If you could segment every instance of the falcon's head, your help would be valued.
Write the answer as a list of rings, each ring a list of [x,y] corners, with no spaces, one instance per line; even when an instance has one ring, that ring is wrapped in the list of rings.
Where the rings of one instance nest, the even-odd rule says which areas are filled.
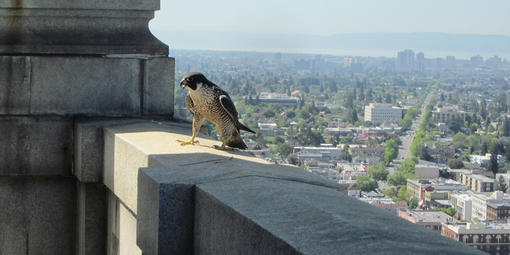
[[[187,87],[192,90],[196,90],[198,88],[199,84],[202,84],[207,82],[207,80],[203,74],[199,72],[191,72],[184,75],[180,83],[180,85],[182,88],[186,88]]]

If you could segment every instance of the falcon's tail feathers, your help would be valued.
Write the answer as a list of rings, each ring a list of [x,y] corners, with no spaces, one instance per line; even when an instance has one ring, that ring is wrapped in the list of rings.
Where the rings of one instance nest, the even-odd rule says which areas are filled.
[[[247,127],[243,124],[240,122],[238,122],[238,127],[240,130],[244,130],[255,134],[256,132]]]
[[[247,146],[239,135],[236,137],[235,137],[226,143],[227,146],[234,148],[243,149],[241,150],[247,149]]]

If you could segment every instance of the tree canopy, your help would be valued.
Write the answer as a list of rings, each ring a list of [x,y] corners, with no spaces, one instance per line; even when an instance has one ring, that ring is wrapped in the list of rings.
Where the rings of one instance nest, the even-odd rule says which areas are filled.
[[[367,192],[369,192],[375,190],[377,187],[377,183],[374,179],[369,176],[361,176],[356,179],[356,182],[362,191]]]
[[[389,173],[387,169],[385,168],[384,163],[380,162],[382,163],[375,164],[369,167],[367,171],[368,171],[369,176],[373,178],[374,180],[379,181],[384,181],[386,180]]]

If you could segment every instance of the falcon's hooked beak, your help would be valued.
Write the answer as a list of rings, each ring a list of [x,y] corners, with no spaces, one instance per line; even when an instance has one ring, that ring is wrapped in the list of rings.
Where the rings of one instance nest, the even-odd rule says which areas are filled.
[[[184,89],[187,85],[188,87],[188,83],[187,79],[183,79],[180,83],[181,88],[183,88]]]

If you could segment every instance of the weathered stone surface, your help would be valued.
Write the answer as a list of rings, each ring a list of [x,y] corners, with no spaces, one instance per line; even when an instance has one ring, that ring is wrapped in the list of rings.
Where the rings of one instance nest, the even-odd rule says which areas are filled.
[[[298,168],[286,166],[274,166],[265,161],[249,156],[246,152],[235,151],[229,152],[214,149],[210,146],[219,142],[203,138],[199,138],[201,146],[180,146],[175,140],[186,140],[191,137],[181,134],[190,132],[187,125],[166,122],[160,123],[154,123],[147,122],[109,127],[105,128],[105,153],[104,182],[111,191],[121,200],[123,204],[137,215],[138,245],[146,251],[158,251],[164,253],[182,254],[181,251],[192,249],[192,221],[193,195],[192,188],[195,183],[256,175],[295,180],[334,187],[338,185]],[[139,167],[152,167],[145,171],[146,176],[139,176]],[[154,167],[164,167],[162,172],[154,169]],[[143,210],[138,210],[138,203],[142,203]]]
[[[39,178],[35,179],[4,177],[0,177],[0,216],[0,254],[16,255],[21,254],[75,254],[75,215],[76,211],[75,196],[76,192],[75,181],[71,178]]]
[[[34,56],[0,56],[0,115],[6,114],[27,115],[44,115],[48,114],[67,115],[76,114],[94,116],[127,116],[156,115],[173,116],[173,111],[174,60],[168,57],[146,58],[130,58],[114,57],[110,58],[92,57],[56,57]]]
[[[32,59],[32,95],[30,107],[31,114],[81,114],[107,116],[140,115],[140,64],[138,59],[115,59],[84,57],[71,58],[67,57],[38,57]]]
[[[103,131],[102,127],[105,123],[94,121],[79,121],[75,123],[74,130],[74,161],[73,174],[77,177],[80,182],[89,183],[94,183],[101,182],[102,178],[103,156],[104,143],[103,142]]]
[[[142,253],[140,249],[136,244],[136,216],[127,208],[123,204],[111,191],[108,196],[108,223],[107,254],[111,254],[118,255],[122,254],[133,255],[141,255]]]
[[[123,238],[119,229],[110,239],[113,244],[118,240],[118,247],[135,247],[134,241],[145,254],[334,254],[368,254],[373,253],[388,254],[401,253],[426,254],[481,254],[475,250],[416,225],[404,221],[388,213],[346,196],[336,190],[340,186],[298,168],[273,165],[237,151],[220,151],[210,147],[217,141],[200,138],[200,146],[179,146],[174,140],[187,140],[189,129],[173,123],[137,123],[129,125],[110,127],[105,130],[105,183],[114,193],[118,208],[124,207],[129,222],[136,222],[137,238]]]
[[[482,254],[481,252],[456,241],[443,237],[432,231],[405,221],[386,212],[327,188],[298,182],[259,177],[255,176],[196,185],[195,203],[194,240],[194,254],[360,254]]]
[[[74,54],[79,55],[138,54],[156,56],[168,56],[168,47],[153,36],[149,31],[148,23],[154,16],[154,10],[159,9],[159,1],[154,0],[148,1],[117,1],[113,0],[105,1],[44,1],[30,0],[20,1],[0,0],[0,53],[17,54]]]
[[[144,173],[140,171],[139,178],[139,185],[138,204],[144,210],[138,210],[137,219],[137,244],[143,250],[144,254],[190,254],[193,249],[193,217],[194,205],[193,193],[194,185],[190,184],[161,184]]]
[[[30,57],[18,56],[0,56],[0,114],[15,114],[20,115],[29,113],[30,94],[31,64]]]
[[[104,154],[104,135],[103,131],[105,127],[138,123],[148,121],[146,120],[130,118],[126,119],[121,118],[115,119],[100,119],[78,118],[75,120],[74,133],[74,157],[73,174],[77,177],[80,182],[87,183],[102,183],[103,175],[103,168],[104,164],[103,160]]]
[[[112,192],[108,191],[107,210],[107,237],[106,242],[107,240],[107,244],[106,255],[119,255],[118,249],[119,243],[118,235],[119,227],[118,217],[119,205],[120,203],[118,199]]]
[[[255,169],[259,175],[295,179],[327,185],[336,185],[322,178],[305,171],[299,168],[287,166],[274,166],[266,161],[252,157],[248,153],[239,151],[225,151],[214,149],[211,145],[220,145],[218,141],[203,138],[199,138],[200,146],[180,146],[176,140],[189,140],[190,136],[181,134],[190,132],[189,126],[170,122],[154,123],[147,122],[128,125],[109,127],[105,129],[104,183],[126,206],[136,214],[137,210],[137,185],[138,169],[142,167],[148,167],[170,166],[177,175],[185,169],[187,173],[183,173],[180,180],[194,183],[189,178],[203,179],[224,178],[251,175]],[[259,168],[260,163],[272,167],[268,168]],[[201,172],[204,168],[208,170],[206,175]],[[259,163],[251,165],[247,162],[254,162]],[[207,162],[216,162],[216,164],[207,164]],[[167,178],[177,178],[175,175]]]
[[[171,116],[173,115],[174,94],[174,78],[175,60],[172,58],[154,58],[144,61],[142,65],[144,69],[143,94],[143,113],[146,115],[163,115],[163,114]]]
[[[271,179],[278,179],[323,185],[330,188],[337,188],[335,184],[297,168],[264,164],[230,157],[224,157],[212,154],[199,153],[195,154],[188,154],[153,156],[149,159],[150,165],[161,165],[166,167],[145,168],[141,169],[138,176],[138,207],[144,210],[138,210],[137,217],[137,241],[140,248],[148,254],[189,254],[193,249],[193,215],[195,206],[194,191],[194,186],[199,183],[212,183],[222,180],[235,179],[252,176],[259,176]],[[175,162],[169,166],[168,162]],[[333,189],[332,192],[338,192]]]
[[[77,218],[77,250],[76,255],[100,255],[106,253],[107,213],[107,188],[102,184],[87,184],[78,182],[77,185],[77,211],[78,209]]]
[[[133,0],[125,0],[121,1],[115,0],[99,0],[79,1],[75,2],[66,0],[54,0],[50,1],[30,0],[17,1],[7,0],[0,0],[0,8],[26,8],[49,9],[57,8],[62,9],[107,9],[109,10],[114,9],[127,10],[158,10],[160,5],[160,0],[147,0],[143,1]]]
[[[56,117],[14,117],[0,116],[0,149],[0,153],[2,160],[0,160],[0,176],[11,175],[71,175],[73,134],[72,123],[71,119]]]
[[[120,202],[119,209],[119,214],[118,212],[119,218],[118,220],[119,224],[119,254],[136,255],[140,255],[143,253],[140,249],[136,244],[136,216]]]

